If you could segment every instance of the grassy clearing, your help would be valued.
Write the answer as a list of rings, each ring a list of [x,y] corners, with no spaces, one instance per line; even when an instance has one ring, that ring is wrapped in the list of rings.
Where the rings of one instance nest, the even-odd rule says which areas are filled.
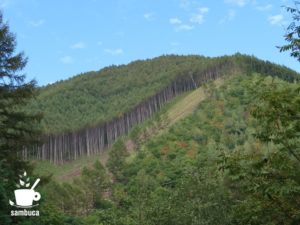
[[[179,120],[186,117],[187,115],[191,114],[194,110],[199,104],[200,102],[204,100],[206,96],[203,88],[199,88],[192,92],[180,101],[175,104],[168,112],[167,115],[169,120],[168,123],[168,127],[172,125],[178,121]]]
[[[153,132],[152,130],[152,136],[159,135],[166,131],[174,124],[178,121],[188,116],[193,113],[200,103],[207,98],[209,94],[206,89],[212,88],[210,87],[204,87],[202,86],[197,89],[188,93],[188,94],[179,99],[170,106],[165,114],[166,114],[165,120],[163,122],[163,126],[157,131],[159,132]],[[212,81],[210,84],[215,87],[218,88],[224,83],[224,79],[220,78],[219,79]]]
[[[35,172],[40,175],[48,176],[52,174],[54,179],[61,182],[64,181],[68,181],[73,180],[71,179],[80,175],[83,168],[92,166],[98,159],[103,165],[105,165],[108,158],[108,151],[106,151],[102,153],[101,154],[89,156],[85,156],[70,162],[60,165],[56,165],[51,163],[47,161],[32,161],[35,165]]]

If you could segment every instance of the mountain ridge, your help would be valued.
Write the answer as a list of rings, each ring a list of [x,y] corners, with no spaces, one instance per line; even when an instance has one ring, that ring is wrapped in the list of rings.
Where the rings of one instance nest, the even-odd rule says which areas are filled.
[[[55,163],[60,163],[74,159],[82,155],[90,155],[104,150],[111,145],[120,136],[128,133],[131,128],[144,121],[158,111],[164,104],[177,95],[196,88],[208,81],[225,75],[242,74],[257,72],[268,75],[277,76],[286,80],[291,81],[295,79],[299,79],[299,75],[295,72],[285,67],[279,66],[266,61],[259,60],[256,58],[238,54],[231,56],[226,56],[215,58],[208,58],[198,57],[194,58],[185,57],[186,61],[180,61],[181,57],[174,56],[162,58],[163,62],[165,60],[169,63],[168,67],[160,68],[160,70],[171,69],[158,77],[158,81],[165,81],[157,87],[164,87],[157,92],[152,90],[143,96],[136,99],[143,99],[140,101],[131,101],[132,107],[122,108],[122,104],[126,104],[126,100],[115,107],[123,111],[117,111],[117,115],[115,115],[103,122],[98,122],[91,126],[87,126],[80,129],[51,135],[46,135],[44,142],[41,146],[36,146],[34,151],[31,156],[38,159],[47,159]],[[118,83],[118,85],[115,90],[125,90],[130,87],[130,83]],[[182,69],[174,72],[172,65],[185,64],[177,67]],[[119,94],[119,98],[117,103],[125,99]],[[117,74],[116,76],[124,77],[124,74]],[[150,81],[153,81],[153,77],[149,76]],[[23,155],[29,156],[26,151]],[[121,66],[123,70],[127,66]],[[88,77],[81,76],[86,80]],[[172,71],[173,75],[168,76]],[[139,67],[134,69],[139,71]],[[139,83],[145,81],[135,81]],[[115,102],[109,102],[111,105]],[[172,61],[172,57],[176,58]],[[80,79],[76,77],[73,79]]]
[[[231,56],[211,57],[207,57],[194,55],[188,56],[167,55],[144,60],[136,60],[126,65],[112,66],[106,67],[98,71],[94,71],[80,74],[71,78],[40,88],[37,99],[29,104],[28,111],[44,111],[43,128],[44,133],[51,134],[62,133],[68,131],[80,130],[82,128],[94,126],[112,119],[120,113],[133,109],[139,103],[163,89],[173,80],[180,76],[192,75],[219,61],[228,60],[241,70],[246,73],[250,71],[271,75],[277,73],[272,71],[275,68],[279,70],[281,77],[283,73],[290,74],[286,79],[290,78],[294,79],[298,73],[284,66],[279,65],[266,61],[260,60],[252,56],[237,54]],[[116,112],[108,111],[116,109],[111,106],[113,100],[120,99],[120,96],[112,96],[107,103],[101,100],[117,94],[123,94],[121,97],[126,99],[128,106],[121,105],[122,109],[117,109]],[[144,89],[138,89],[132,90],[133,94],[127,96],[126,90],[139,85],[145,87]],[[137,94],[143,96],[135,101],[128,102],[128,98],[135,98]],[[78,125],[74,125],[78,117],[84,122],[79,122]],[[95,118],[86,118],[91,114],[96,114]],[[116,83],[122,84],[114,89],[112,87]],[[78,107],[80,112],[70,108],[75,106]],[[94,109],[93,104],[99,106],[98,110]],[[126,79],[131,75],[133,80]],[[99,86],[103,90],[97,90]],[[172,66],[178,67],[173,70]],[[265,66],[265,69],[259,67]],[[73,98],[71,102],[68,99]],[[155,74],[158,70],[159,74]],[[150,84],[155,87],[150,87]],[[80,99],[84,96],[86,98]],[[122,102],[117,103],[122,104]]]

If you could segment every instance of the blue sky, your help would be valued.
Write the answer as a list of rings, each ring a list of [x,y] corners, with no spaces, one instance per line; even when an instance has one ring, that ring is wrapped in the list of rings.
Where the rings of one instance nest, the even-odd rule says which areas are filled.
[[[68,0],[0,0],[0,5],[4,14],[4,19],[9,23],[11,30],[17,35],[18,51],[24,51],[29,59],[25,72],[28,78],[34,78],[42,85],[71,77],[82,72],[97,70],[113,64],[124,64],[134,60],[152,58],[164,54],[199,54],[207,56],[217,56],[233,54],[237,52],[249,54],[278,63],[299,71],[299,63],[287,53],[280,53],[276,47],[285,43],[283,37],[285,30],[291,19],[281,6],[291,4],[293,1],[283,0],[217,0],[213,1],[205,0]]]

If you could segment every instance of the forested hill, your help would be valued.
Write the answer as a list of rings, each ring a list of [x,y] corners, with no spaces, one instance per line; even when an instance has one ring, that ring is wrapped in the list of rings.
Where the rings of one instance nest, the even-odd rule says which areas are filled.
[[[173,55],[163,56],[152,59],[135,61],[127,65],[115,66],[108,67],[96,72],[88,72],[64,81],[60,81],[45,87],[40,88],[38,96],[28,107],[28,110],[36,112],[42,112],[44,117],[42,123],[43,129],[45,133],[62,133],[62,132],[79,130],[86,127],[93,127],[97,125],[111,120],[131,110],[140,103],[152,96],[167,86],[173,81],[181,77],[188,77],[195,80],[197,75],[210,68],[224,66],[223,70],[230,69],[231,73],[236,72],[257,72],[282,77],[288,80],[293,80],[298,74],[290,69],[257,59],[258,58],[238,54],[235,55],[212,58],[200,56],[179,56]]]

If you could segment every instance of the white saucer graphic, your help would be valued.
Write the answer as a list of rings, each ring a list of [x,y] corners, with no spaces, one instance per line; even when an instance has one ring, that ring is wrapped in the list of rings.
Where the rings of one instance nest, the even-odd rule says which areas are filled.
[[[14,191],[16,202],[15,204],[13,201],[9,200],[9,204],[12,206],[19,208],[31,208],[39,205],[37,204],[33,204],[33,201],[39,201],[41,197],[40,193],[35,191],[34,190],[34,189],[40,181],[39,177],[35,182],[30,189],[28,188],[27,189],[25,188],[17,189]],[[20,185],[16,185],[19,187],[23,186],[28,187],[31,185],[30,184],[23,181],[24,180],[29,181],[29,178],[26,178],[27,175],[25,171],[22,177],[22,174],[20,177]]]

